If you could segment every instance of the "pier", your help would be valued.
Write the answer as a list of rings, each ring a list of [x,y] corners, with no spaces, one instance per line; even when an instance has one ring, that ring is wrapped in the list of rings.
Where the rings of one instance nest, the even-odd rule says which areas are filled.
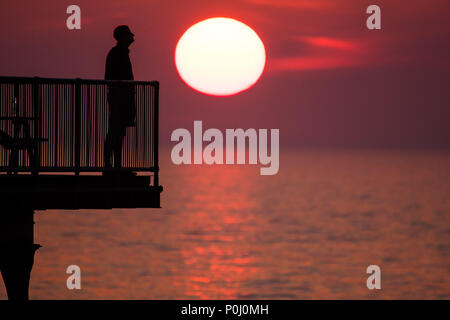
[[[30,277],[35,254],[41,245],[34,243],[34,210],[58,209],[63,210],[129,208],[160,208],[160,195],[158,154],[159,82],[40,78],[36,77],[0,77],[0,269],[10,300],[27,300]],[[112,87],[133,86],[136,111],[136,125],[127,129],[123,144],[121,166],[104,167],[104,143],[108,128],[108,89]]]

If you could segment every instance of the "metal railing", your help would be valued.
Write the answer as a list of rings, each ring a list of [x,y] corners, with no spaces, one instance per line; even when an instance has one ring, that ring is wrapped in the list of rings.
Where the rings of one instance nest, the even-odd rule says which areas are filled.
[[[44,172],[99,172],[109,170],[124,170],[154,172],[154,185],[158,185],[158,120],[159,82],[66,79],[7,77],[0,77],[0,172],[31,172],[35,173]],[[111,85],[118,86],[125,85],[134,87],[136,112],[136,125],[127,129],[123,144],[121,169],[106,169],[104,163],[104,144],[108,128],[108,89]]]

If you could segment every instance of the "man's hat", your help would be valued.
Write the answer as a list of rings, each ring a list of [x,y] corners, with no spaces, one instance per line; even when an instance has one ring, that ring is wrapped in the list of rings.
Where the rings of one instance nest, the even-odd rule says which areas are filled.
[[[113,34],[115,39],[117,40],[123,36],[131,34],[130,35],[134,36],[134,35],[131,31],[127,25],[121,25],[117,27],[116,27]]]

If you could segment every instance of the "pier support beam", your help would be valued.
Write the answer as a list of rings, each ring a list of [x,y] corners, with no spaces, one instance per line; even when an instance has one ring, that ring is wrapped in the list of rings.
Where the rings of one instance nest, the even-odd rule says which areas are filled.
[[[17,205],[0,208],[0,269],[6,289],[9,300],[29,300],[29,288],[30,276],[34,261],[34,257],[36,250],[41,246],[34,243],[34,218],[33,220],[34,210],[19,202]]]

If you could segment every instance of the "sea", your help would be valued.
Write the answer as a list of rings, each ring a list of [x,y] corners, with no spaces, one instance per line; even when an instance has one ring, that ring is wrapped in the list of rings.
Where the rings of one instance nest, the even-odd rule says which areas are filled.
[[[260,165],[173,165],[170,159],[170,149],[161,153],[160,182],[164,189],[161,195],[161,208],[63,211],[57,210],[35,212],[35,240],[44,247],[37,251],[30,286],[30,299],[450,299],[450,152],[435,150],[303,149],[299,150],[280,150],[280,171],[274,176],[260,176]],[[66,283],[70,275],[65,272],[70,265],[79,266],[81,271],[81,290],[69,290]],[[381,289],[369,290],[367,286],[367,268],[372,265],[380,266]],[[0,299],[6,299],[6,290],[0,281]]]

